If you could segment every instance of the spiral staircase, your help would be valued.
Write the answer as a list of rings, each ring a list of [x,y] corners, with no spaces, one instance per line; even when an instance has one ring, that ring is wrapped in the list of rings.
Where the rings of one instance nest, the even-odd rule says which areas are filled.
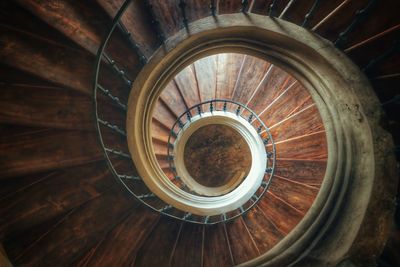
[[[399,216],[393,218],[398,182],[394,157],[399,141],[398,93],[399,77],[399,4],[397,0],[267,1],[206,1],[202,0],[170,1],[149,0],[145,1],[102,0],[76,1],[7,0],[0,3],[0,83],[2,88],[0,119],[0,266],[283,266],[373,266],[396,266],[400,265]],[[333,92],[344,99],[334,103],[313,91],[313,76],[302,77],[293,66],[282,61],[290,49],[312,54],[313,43],[300,42],[303,34],[333,53],[327,60],[340,75],[324,79],[334,81],[349,73],[350,98],[356,95],[362,104],[349,105],[345,88],[333,88]],[[344,127],[354,128],[351,155],[335,150],[333,136],[335,120],[329,117],[326,107],[337,105]],[[352,162],[359,167],[333,176],[332,163],[336,157],[338,165]],[[274,41],[276,51],[263,42],[245,43],[259,37]],[[362,151],[370,151],[374,167],[362,165],[362,161],[369,163]],[[364,150],[356,143],[363,139],[373,140],[368,149]],[[275,45],[293,37],[298,39],[286,47]],[[189,49],[206,41],[203,51]],[[358,91],[357,86],[367,78],[364,91]],[[337,192],[328,187],[340,181]],[[364,137],[365,129],[371,129],[371,137]],[[341,70],[337,59],[350,69]],[[305,63],[312,70],[314,62]],[[286,53],[275,54],[280,49]]]

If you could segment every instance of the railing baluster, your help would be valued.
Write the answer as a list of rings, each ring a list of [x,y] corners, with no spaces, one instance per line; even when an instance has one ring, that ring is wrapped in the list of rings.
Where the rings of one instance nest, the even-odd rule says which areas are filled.
[[[164,212],[173,208],[173,206],[172,205],[168,205],[166,206],[165,206],[157,211],[161,212]]]
[[[147,193],[149,194],[138,195],[137,198],[141,199],[148,198],[152,198],[157,196],[153,193]]]
[[[251,113],[248,118],[248,121],[250,124],[253,118],[253,113]]]
[[[287,12],[296,0],[290,0],[286,5],[284,9],[279,16],[280,19],[284,17]]]
[[[318,7],[321,1],[322,0],[315,0],[312,6],[309,11],[305,16],[304,20],[302,24],[302,27],[307,28],[308,26],[309,21],[313,18],[313,15],[315,11]]]
[[[210,3],[210,8],[212,16],[216,17],[214,16],[216,16],[217,7],[215,2],[217,1],[215,0],[211,0]]]
[[[98,122],[102,124],[116,132],[124,136],[126,136],[126,135],[125,131],[121,130],[118,126],[112,124],[99,118],[98,117]]]
[[[236,114],[238,117],[241,109],[241,106],[239,104],[236,110]]]
[[[190,213],[185,213],[182,219],[185,220],[192,216],[192,214]]]
[[[191,115],[189,111],[186,112],[187,119],[190,123],[191,120]]]
[[[202,111],[201,110],[201,106],[199,105],[197,105],[197,111],[198,115],[202,116],[201,115]]]
[[[123,33],[125,35],[134,51],[136,52],[138,56],[140,61],[143,65],[147,63],[147,59],[144,55],[139,45],[133,38],[131,34],[120,20],[117,25],[118,27]]]
[[[241,12],[243,13],[247,13],[247,10],[246,10],[248,6],[249,2],[248,0],[242,0],[241,3],[242,7],[241,8]]]
[[[119,98],[112,95],[109,90],[105,89],[104,87],[99,84],[97,84],[97,86],[103,94],[104,94],[110,98],[121,108],[125,111],[127,110],[127,109],[126,105],[125,105],[120,102]]]
[[[123,71],[121,67],[120,67],[116,64],[115,60],[112,59],[109,55],[104,52],[103,53],[102,55],[106,60],[112,67],[117,74],[120,75],[130,88],[131,84],[132,86],[132,81],[126,76],[124,71]]]
[[[269,167],[265,169],[265,173],[269,173],[268,174],[272,173],[272,168]]]
[[[166,38],[162,31],[160,27],[160,24],[154,12],[153,7],[149,2],[148,0],[145,0],[145,4],[151,17],[151,22],[156,32],[157,37],[160,42],[160,43],[164,43]]]
[[[276,15],[275,14],[276,10],[275,11],[276,5],[276,1],[278,0],[273,0],[269,7],[269,9],[268,16],[272,17]]]
[[[129,158],[131,158],[130,155],[122,151],[114,149],[108,148],[105,147],[106,152],[107,152],[123,157],[131,159]]]
[[[211,102],[210,100],[210,104],[209,108],[211,113],[212,113],[214,109],[213,104],[212,100]]]
[[[370,0],[365,8],[362,9],[357,11],[355,17],[351,23],[344,31],[340,33],[336,41],[334,42],[335,46],[339,47],[339,48],[343,47],[344,44],[347,39],[349,33],[353,31],[357,25],[363,21],[369,13],[376,2],[376,0]]]
[[[140,180],[142,180],[141,178],[137,176],[125,175],[119,175],[117,176],[121,179],[134,180],[142,181]]]
[[[227,101],[224,101],[223,107],[223,111],[226,112],[227,110]]]
[[[188,29],[188,21],[186,15],[186,4],[187,6],[186,0],[180,0],[179,3],[179,7],[181,11],[183,19],[183,23],[186,29]]]

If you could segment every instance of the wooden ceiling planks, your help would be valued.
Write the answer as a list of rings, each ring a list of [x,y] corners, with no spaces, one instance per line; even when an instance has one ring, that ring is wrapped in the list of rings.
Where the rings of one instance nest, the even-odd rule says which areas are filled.
[[[132,263],[140,246],[147,238],[159,220],[160,215],[143,206],[139,206],[132,210],[130,215],[126,218],[106,235],[99,243],[94,246],[94,250],[86,263],[87,266],[131,266]]]
[[[308,160],[290,160],[277,159],[276,164],[276,170],[275,175],[298,182],[306,184],[312,186],[319,187],[322,183],[326,169],[326,164],[327,164],[325,160],[318,161]]]
[[[233,266],[234,264],[227,238],[226,237],[224,226],[223,224],[219,224],[215,225],[205,226],[204,239],[204,254],[203,259],[204,257],[203,265],[204,267],[225,266]]]
[[[309,106],[274,125],[270,125],[270,131],[274,139],[274,142],[276,142],[310,134],[315,132],[319,132],[324,130],[324,126],[319,114],[319,112],[315,104]]]
[[[189,108],[201,102],[201,98],[199,94],[199,90],[195,73],[193,68],[192,65],[187,66],[189,67],[184,68],[181,72],[176,75],[174,79],[187,104]]]
[[[19,86],[7,85],[3,85],[0,100],[0,105],[2,108],[0,111],[0,123],[18,124],[22,125],[44,127],[66,129],[89,130],[94,130],[93,115],[93,109],[92,100],[85,96],[62,88],[40,88],[27,85]]]
[[[242,218],[237,219],[226,223],[226,229],[235,265],[241,264],[254,258],[259,256],[259,252],[250,235],[244,222]]]
[[[216,97],[219,99],[231,99],[235,87],[236,81],[240,71],[241,66],[241,62],[243,62],[245,55],[241,54],[229,53],[222,54],[217,54],[217,63],[216,86]],[[223,107],[217,106],[221,109]]]
[[[20,189],[7,197],[0,200],[0,212],[2,216],[0,227],[0,232],[4,238],[10,239],[18,233],[27,231],[31,228],[41,224],[75,208],[86,202],[99,196],[113,187],[115,183],[108,169],[103,162],[99,162],[62,170],[58,170],[46,176],[35,183]]]
[[[294,228],[303,217],[305,214],[298,210],[286,202],[276,196],[272,193],[268,191],[261,201],[259,202],[259,206],[265,214],[270,220],[277,228],[280,232],[286,235]]]
[[[157,101],[156,105],[153,112],[153,119],[158,121],[165,125],[170,129],[172,127],[175,122],[177,118],[175,114],[178,112],[173,112],[171,107],[170,109],[163,101]],[[157,135],[158,134],[154,132],[156,137]]]
[[[308,91],[298,83],[286,90],[277,98],[269,105],[263,110],[262,114],[259,114],[260,119],[268,126],[271,126],[281,121],[287,117],[299,104],[303,103],[306,98],[310,97]]]
[[[293,84],[294,80],[291,76],[278,67],[274,65],[271,70],[270,74],[267,78],[266,82],[260,85],[260,87],[252,99],[248,104],[251,109],[258,114],[259,114],[281,95],[281,94]]]
[[[96,161],[102,158],[103,156],[97,141],[97,138],[94,132],[65,131],[50,130],[36,133],[17,137],[11,136],[6,137],[4,135],[0,140],[0,157],[2,160],[0,163],[0,177],[3,178],[18,176],[36,172],[41,172],[61,168],[65,168]]]
[[[197,20],[211,15],[210,2],[210,0],[186,0],[186,15],[189,23]]]
[[[216,88],[217,56],[215,55],[209,56],[196,61],[192,65],[194,69],[195,73],[196,80],[198,85],[200,94],[201,102],[211,100],[216,98]]]
[[[204,226],[202,225],[187,223],[186,222],[183,226],[172,255],[171,254],[170,266],[193,266],[202,267],[203,255],[203,236]]]
[[[232,100],[245,104],[251,101],[252,96],[259,88],[263,83],[267,81],[268,77],[268,71],[270,63],[264,60],[251,56],[245,56],[245,57],[242,63],[241,70],[237,78],[233,93]]]
[[[135,259],[134,266],[162,266],[170,262],[170,257],[174,249],[174,247],[181,230],[182,223],[177,223],[176,221],[169,218],[163,217],[154,228],[154,229],[148,236],[146,240],[138,251]]]
[[[167,85],[163,90],[160,96],[164,102],[168,105],[170,109],[174,111],[177,116],[181,115],[188,108],[186,105],[188,104],[186,104],[182,95],[177,87],[175,82],[171,81]]]
[[[320,132],[317,132],[302,136],[282,141],[275,143],[276,147],[276,155],[277,159],[293,159],[298,160],[302,159],[309,160],[327,160],[326,132],[324,131]]]
[[[256,244],[261,254],[265,253],[269,250],[281,240],[285,236],[280,232],[279,232],[275,225],[264,215],[261,209],[257,206],[258,207],[254,208],[243,217],[243,219],[246,224],[248,230]]]
[[[119,190],[111,190],[88,202],[79,207],[72,212],[61,222],[38,240],[13,263],[17,264],[59,266],[68,266],[78,258],[85,254],[87,250],[102,239],[104,235],[112,229],[115,225],[119,224],[124,217],[126,217],[128,211],[132,213],[132,208],[138,203],[129,200],[124,193]]]
[[[305,214],[311,206],[315,198],[319,191],[319,189],[315,187],[304,185],[306,184],[292,182],[294,181],[290,179],[285,179],[278,176],[275,176],[273,181],[268,189],[275,195],[291,205]]]
[[[183,18],[180,9],[178,5],[179,1],[169,0],[148,0],[149,4],[150,4],[156,18],[159,22],[160,27],[165,37],[166,36],[171,36],[178,32],[178,31],[184,27],[183,22]]]

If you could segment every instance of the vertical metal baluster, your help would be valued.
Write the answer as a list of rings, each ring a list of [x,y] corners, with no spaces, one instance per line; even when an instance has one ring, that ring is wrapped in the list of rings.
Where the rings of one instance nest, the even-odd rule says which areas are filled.
[[[186,29],[188,29],[188,21],[186,15],[186,4],[187,6],[186,0],[180,0],[179,3],[179,7],[181,11],[183,19],[183,23]]]
[[[246,9],[247,9],[249,2],[248,0],[242,0],[241,3],[242,4],[241,11],[243,13],[247,13]]]
[[[190,111],[186,111],[187,120],[190,122],[191,120],[191,116]]]
[[[260,125],[257,130],[257,133],[260,134],[262,130],[262,125]]]
[[[241,106],[239,104],[236,110],[236,114],[238,117],[241,109]]]
[[[149,2],[149,0],[145,0],[145,4],[150,14],[151,20],[151,22],[156,32],[157,37],[160,43],[164,43],[166,38],[165,37],[160,27],[160,24],[154,12],[153,7]]]
[[[197,111],[198,115],[202,116],[201,115],[202,111],[201,112],[201,107],[199,104],[197,107]]]
[[[217,8],[215,2],[217,0],[211,0],[210,3],[210,8],[212,16],[216,17],[214,16],[216,16],[216,12]]]
[[[226,112],[227,110],[227,101],[224,101],[223,107],[223,111]]]
[[[302,27],[307,28],[308,26],[309,20],[311,20],[315,11],[319,5],[321,1],[322,0],[315,0],[312,6],[309,11],[305,16],[304,20],[302,24]]]
[[[250,124],[253,118],[253,114],[252,112],[248,118],[248,121]]]
[[[269,11],[268,16],[272,17],[275,16],[275,12],[276,2],[278,0],[273,0],[270,6],[269,7]]]
[[[376,2],[376,0],[370,0],[365,8],[357,11],[355,17],[351,23],[344,31],[339,34],[339,36],[335,42],[334,41],[335,46],[339,47],[339,48],[343,47],[344,43],[347,39],[349,33],[353,31],[357,25],[363,21],[371,10],[371,9],[374,5]]]
[[[212,113],[214,109],[213,105],[213,101],[210,101],[210,107],[209,108],[211,113]]]

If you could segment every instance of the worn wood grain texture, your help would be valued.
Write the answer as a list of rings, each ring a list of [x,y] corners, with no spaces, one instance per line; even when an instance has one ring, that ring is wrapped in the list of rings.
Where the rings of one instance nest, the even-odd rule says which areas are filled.
[[[270,126],[270,131],[273,137],[275,142],[281,141],[297,137],[302,136],[316,132],[322,131],[324,130],[324,126],[316,106],[312,105],[296,113],[282,121],[277,124]]]
[[[303,218],[304,214],[270,192],[268,191],[261,201],[259,202],[259,206],[265,214],[270,220],[277,228],[280,232],[286,235],[297,225],[299,221]]]
[[[255,245],[244,223],[242,218],[237,219],[230,222],[226,223],[226,228],[228,236],[230,246],[232,250],[232,254],[236,265],[245,262],[258,256],[258,249]]]
[[[175,82],[171,81],[167,85],[163,90],[160,96],[163,100],[170,108],[170,109],[174,111],[177,116],[181,115],[188,108],[182,95],[177,87]]]
[[[210,1],[208,0],[190,0],[186,1],[186,15],[189,22],[192,22],[197,20],[211,15],[210,5]]]
[[[176,246],[170,261],[170,266],[195,266],[202,267],[203,251],[202,244],[203,246],[203,227],[205,226],[195,224],[185,223],[182,228],[181,232],[177,241]]]
[[[97,197],[114,186],[116,183],[104,162],[100,162],[56,171],[46,176],[38,182],[22,188],[7,197],[0,200],[0,218],[0,234],[2,238],[9,238],[20,232],[26,231],[30,228],[45,222],[80,205],[89,200]]]
[[[226,238],[224,227],[221,223],[216,225],[207,226],[205,227],[204,242],[204,259],[203,266],[207,267],[220,266],[232,266],[234,265],[232,257],[229,250],[228,241]]]
[[[159,22],[159,24],[165,36],[171,36],[184,27],[183,22],[183,18],[177,1],[167,0],[168,1],[162,0],[148,0],[149,4],[151,5],[156,18]]]
[[[276,66],[273,67],[266,83],[262,84],[259,89],[254,96],[252,100],[247,104],[251,109],[258,114],[262,112],[266,108],[286,90],[294,81],[292,77],[282,70]]]
[[[267,80],[263,80],[264,77],[270,64],[269,62],[260,59],[256,57],[250,56],[246,56],[242,64],[240,72],[236,82],[232,98],[232,100],[242,103],[246,104],[251,98],[254,92],[259,89],[259,85]]]
[[[276,170],[275,174],[284,178],[289,179],[309,185],[319,187],[321,184],[325,174],[327,162],[325,161],[300,160],[283,160],[277,159],[276,164]]]
[[[268,108],[262,113],[260,117],[266,125],[271,126],[279,122],[288,116],[299,104],[304,102],[304,100],[308,98],[309,94],[307,90],[298,83],[293,86],[284,93],[268,106]]]
[[[295,183],[293,180],[289,179],[282,178],[278,176],[275,176],[269,188],[270,191],[283,200],[304,213],[306,213],[313,203],[315,198],[318,193],[318,188],[299,183]]]
[[[324,130],[323,132],[318,132],[307,135],[286,140],[275,143],[276,145],[276,156],[279,160],[281,158],[288,159],[293,159],[320,160],[327,160],[326,134]]]
[[[242,62],[244,58],[244,54],[227,53],[222,54],[218,54],[217,65],[217,92],[216,96],[220,99],[231,99],[235,84],[238,77]]]
[[[140,246],[146,239],[156,223],[158,223],[159,215],[143,206],[137,206],[126,219],[125,219],[111,231],[96,245],[93,253],[88,261],[87,266],[129,266],[134,260],[137,251]]]
[[[153,112],[153,117],[156,121],[157,120],[163,124],[170,129],[171,129],[177,118],[176,116],[168,106],[162,101],[157,101],[156,105]]]
[[[78,44],[54,28],[49,25],[40,18],[28,10],[21,7],[16,1],[10,0],[5,0],[0,2],[0,14],[1,12],[0,20],[1,24],[10,28],[28,33],[39,38],[46,40],[58,45],[68,48],[78,50],[83,49]]]
[[[173,250],[181,228],[181,223],[176,221],[165,217],[160,219],[160,220],[152,232],[148,237],[139,250],[135,259],[134,266],[162,266],[169,262],[171,254]]]
[[[20,265],[49,265],[67,266],[82,255],[92,246],[96,243],[109,231],[124,218],[129,210],[137,204],[128,199],[125,194],[117,190],[112,190],[107,192],[96,198],[82,205],[69,215],[53,229],[34,244],[17,259],[13,262]]]
[[[2,94],[0,97],[0,105],[3,107],[0,112],[0,123],[6,123],[33,126],[55,128],[66,129],[89,130],[95,130],[93,120],[94,114],[92,100],[86,96],[61,88],[44,88],[27,85],[18,86],[8,85],[2,87]],[[111,121],[115,123],[123,121],[120,113],[117,109],[113,109],[110,104],[102,105],[101,111],[104,111],[103,120]]]
[[[22,136],[2,136],[0,140],[0,177],[3,179],[7,177],[23,175],[35,172],[40,172],[48,170],[70,167],[88,162],[96,161],[102,158],[102,152],[98,143],[95,132],[63,131],[50,130],[46,132],[40,132]]]
[[[194,67],[197,82],[199,89],[201,100],[202,102],[216,98],[216,79],[217,69],[216,71],[217,63],[217,56],[209,56],[196,61],[192,64]]]
[[[254,208],[248,213],[243,218],[249,231],[259,250],[260,250],[261,255],[269,250],[281,240],[284,236],[276,227],[265,215],[259,207]]]
[[[29,1],[19,1],[19,3],[38,17],[42,19],[51,26],[70,38],[93,54],[96,54],[98,48],[111,24],[111,20],[101,7],[93,0],[72,4],[68,1],[47,2],[31,0]],[[107,48],[107,53],[119,63],[131,77],[134,77],[138,70],[134,68],[140,67],[138,56],[128,45],[121,34],[117,30],[111,39],[112,47]]]
[[[219,0],[218,3],[219,4],[218,8],[219,14],[223,14],[234,13],[240,12],[241,8],[241,3],[240,1],[228,0]]]
[[[175,80],[189,108],[201,102],[201,98],[200,98],[198,85],[196,79],[196,77],[192,65],[189,65],[189,66],[185,68],[179,73],[175,76]]]

